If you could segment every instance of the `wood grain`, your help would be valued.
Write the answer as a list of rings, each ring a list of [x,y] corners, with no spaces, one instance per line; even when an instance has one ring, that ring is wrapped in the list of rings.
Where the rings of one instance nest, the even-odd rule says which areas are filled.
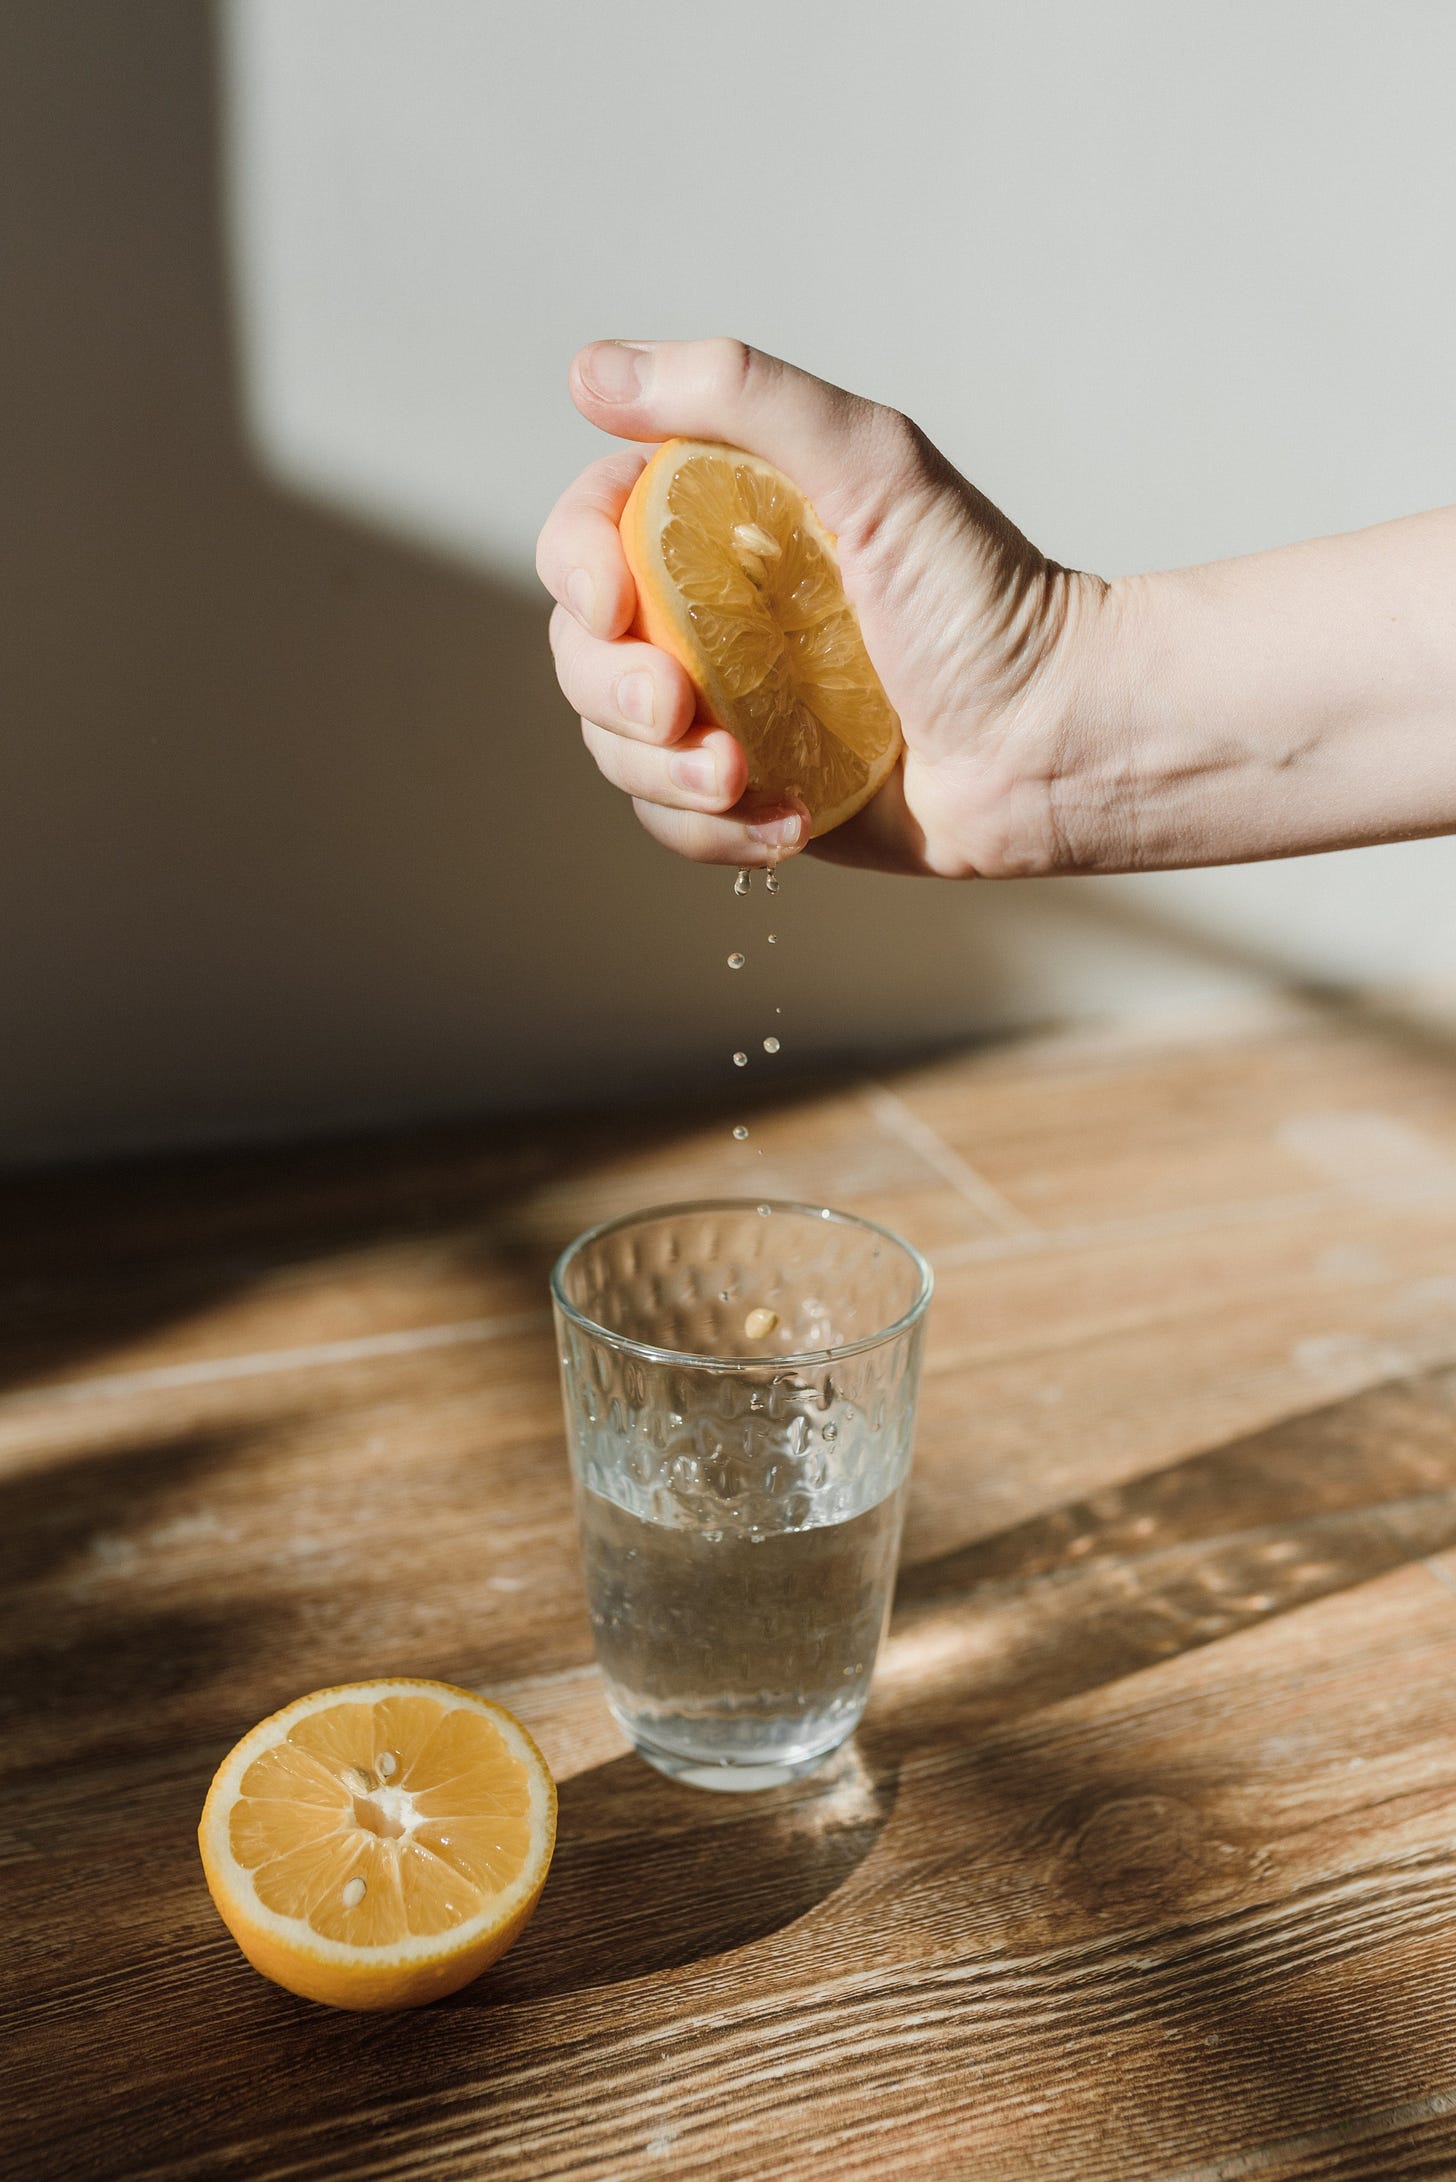
[[[0,1230],[0,1854],[6,1912],[0,2158],[20,2178],[342,2177],[361,2182],[604,2182],[621,2176],[787,2177],[1390,2178],[1456,2174],[1456,1192],[1456,1070],[1437,1046],[1300,1012],[1245,1033],[1168,1043],[1051,1037],[941,1062],[878,1087],[798,1092],[759,1118],[766,1189],[850,1201],[918,1235],[940,1276],[901,1586],[870,1710],[856,1743],[819,1777],[771,1797],[720,1800],[668,1785],[631,1756],[602,1704],[579,1590],[543,1283],[548,1258],[578,1225],[634,1202],[735,1186],[723,1115],[595,1117],[18,1182]],[[192,1829],[211,1768],[244,1726],[308,1686],[383,1671],[436,1673],[500,1693],[534,1728],[562,1785],[561,1847],[537,1921],[496,1971],[453,2001],[399,2020],[331,2016],[261,1983],[238,1957],[201,1889]]]

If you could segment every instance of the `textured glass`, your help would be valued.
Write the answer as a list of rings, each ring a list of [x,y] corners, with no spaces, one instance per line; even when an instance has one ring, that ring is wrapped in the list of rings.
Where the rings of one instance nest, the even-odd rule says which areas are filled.
[[[589,1607],[610,1703],[641,1752],[665,1770],[704,1785],[756,1788],[810,1769],[850,1734],[862,1711],[890,1599],[912,1435],[929,1270],[909,1247],[871,1224],[815,1207],[731,1201],[658,1209],[591,1232],[568,1249],[552,1275],[568,1440],[576,1483]]]

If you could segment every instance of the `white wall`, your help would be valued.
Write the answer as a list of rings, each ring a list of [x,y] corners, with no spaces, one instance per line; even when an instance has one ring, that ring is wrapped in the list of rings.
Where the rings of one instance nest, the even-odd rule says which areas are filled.
[[[19,230],[0,432],[15,434],[0,511],[0,574],[16,607],[0,891],[0,1154],[22,1157],[594,1095],[718,1073],[735,1036],[720,961],[737,928],[726,876],[680,868],[646,843],[588,768],[550,679],[530,551],[545,507],[595,444],[563,394],[569,353],[590,336],[730,330],[909,410],[1053,554],[1107,572],[1208,558],[1456,499],[1456,167],[1450,155],[1456,12],[1439,0],[1065,0],[1013,8],[976,0],[785,0],[720,9],[578,0],[235,0],[214,19],[189,0],[23,0],[0,28],[16,120],[2,132]],[[1456,845],[1438,842],[1258,870],[952,892],[796,866],[783,902],[785,1054],[875,1048],[1069,1010],[1180,1008],[1276,971],[1339,981],[1444,977],[1456,943]]]

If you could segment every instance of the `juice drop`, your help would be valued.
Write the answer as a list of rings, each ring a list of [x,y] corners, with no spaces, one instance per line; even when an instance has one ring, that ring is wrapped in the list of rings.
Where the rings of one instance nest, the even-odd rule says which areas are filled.
[[[746,957],[741,951],[733,951],[727,958],[727,966],[733,970],[741,969],[745,963]]]
[[[763,1046],[764,1051],[769,1054],[777,1054],[780,1049],[780,1040],[776,1037],[771,1036],[764,1039]]]
[[[740,1067],[746,1066],[748,1057],[745,1051],[735,1051],[732,1057],[735,1066]]]
[[[732,1132],[735,1139],[742,1141],[748,1137],[749,1131],[747,1127],[743,1125],[736,1125]]]
[[[741,897],[749,894],[751,883],[751,870],[747,867],[740,867],[736,874],[733,885],[734,894]]]
[[[778,945],[778,934],[770,932],[767,936],[767,943],[770,945]]]
[[[776,868],[770,866],[767,872],[765,882],[767,893],[776,894],[780,889],[780,883]]]

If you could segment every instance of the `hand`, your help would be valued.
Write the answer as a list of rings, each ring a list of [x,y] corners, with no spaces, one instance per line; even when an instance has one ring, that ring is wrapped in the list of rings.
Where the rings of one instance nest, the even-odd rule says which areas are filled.
[[[872,660],[905,731],[902,763],[863,812],[813,845],[826,858],[900,872],[999,877],[1067,867],[1057,812],[1061,748],[1078,681],[1070,660],[1083,649],[1107,587],[1051,564],[901,416],[728,339],[689,342],[597,343],[578,354],[571,371],[572,398],[589,421],[622,438],[654,443],[675,434],[739,445],[778,466],[802,489],[837,540],[842,579]],[[748,807],[746,756],[731,734],[698,716],[690,680],[669,656],[629,635],[637,603],[616,523],[646,456],[625,450],[596,461],[564,493],[541,532],[536,566],[556,604],[549,628],[558,677],[603,776],[630,795],[642,824],[658,841],[699,862],[755,865],[804,845],[801,814]]]

